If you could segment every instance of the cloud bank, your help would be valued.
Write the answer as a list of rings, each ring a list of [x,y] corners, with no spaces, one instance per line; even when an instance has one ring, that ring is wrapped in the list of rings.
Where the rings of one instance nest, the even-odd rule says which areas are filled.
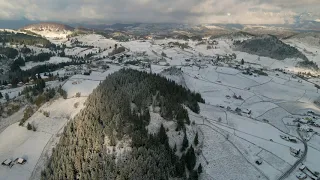
[[[31,20],[73,22],[103,22],[107,23],[120,22],[153,22],[157,23],[162,22],[189,23],[230,23],[253,24],[291,24],[301,20],[320,20],[320,1],[318,0],[115,0],[22,0],[0,0],[0,19],[7,20],[21,19],[24,18]]]

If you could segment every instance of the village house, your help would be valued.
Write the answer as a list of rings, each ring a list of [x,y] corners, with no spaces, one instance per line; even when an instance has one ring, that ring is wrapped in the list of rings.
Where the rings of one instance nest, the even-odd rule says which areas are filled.
[[[12,160],[8,159],[6,159],[6,160],[2,162],[2,165],[6,166],[10,166],[12,164]]]
[[[17,163],[22,165],[25,164],[27,161],[25,159],[21,158],[18,158],[14,161],[17,162]]]
[[[301,150],[299,149],[297,149],[290,147],[290,154],[295,157],[298,157],[300,154]]]

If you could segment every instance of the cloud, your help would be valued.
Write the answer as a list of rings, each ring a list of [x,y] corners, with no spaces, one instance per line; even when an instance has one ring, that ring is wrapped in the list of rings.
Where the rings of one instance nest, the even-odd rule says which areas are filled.
[[[118,1],[110,0],[0,0],[0,19],[17,19],[26,18],[32,20],[51,21],[74,22],[133,22],[168,22],[191,23],[231,23],[254,24],[274,24],[293,23],[302,18],[306,18],[310,20],[320,19],[320,1],[318,0],[225,0],[116,0]],[[300,14],[310,13],[311,15],[300,17]]]

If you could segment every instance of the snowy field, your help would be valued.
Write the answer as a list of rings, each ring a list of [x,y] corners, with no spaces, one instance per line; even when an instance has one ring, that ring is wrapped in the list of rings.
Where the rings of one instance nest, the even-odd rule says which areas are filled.
[[[62,57],[51,57],[48,61],[42,62],[27,62],[24,67],[23,65],[21,68],[21,70],[27,70],[39,65],[50,64],[56,64],[64,62],[70,62],[71,60],[70,58]]]
[[[63,86],[63,89],[67,91],[68,97],[68,98],[73,97],[75,97],[77,92],[81,93],[81,97],[86,97],[90,95],[92,92],[108,75],[113,73],[121,69],[121,67],[112,65],[111,64],[110,69],[104,72],[100,72],[94,71],[88,76],[84,75],[75,75],[70,78]]]
[[[12,168],[1,166],[0,168],[1,180],[26,179],[30,177],[38,163],[40,158],[44,158],[45,152],[43,154],[45,147],[49,145],[48,142],[54,138],[58,138],[57,134],[62,132],[64,126],[70,118],[74,117],[81,109],[86,98],[76,98],[65,100],[60,99],[47,103],[40,108],[26,123],[34,124],[37,128],[37,132],[29,131],[25,126],[18,126],[19,122],[13,124],[4,130],[0,135],[0,160],[10,159],[13,160],[20,157],[27,160],[26,164],[22,165],[15,164]],[[40,111],[49,111],[50,117],[45,117]],[[77,102],[79,102],[79,106],[76,110],[73,105]]]

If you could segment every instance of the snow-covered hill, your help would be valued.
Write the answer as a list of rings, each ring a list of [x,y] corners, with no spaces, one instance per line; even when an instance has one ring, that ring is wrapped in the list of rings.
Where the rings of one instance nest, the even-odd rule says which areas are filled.
[[[20,29],[25,30],[27,30],[40,35],[44,37],[51,38],[65,38],[69,35],[71,34],[74,29],[74,28],[63,24],[55,23],[40,23],[38,24],[31,24]]]

